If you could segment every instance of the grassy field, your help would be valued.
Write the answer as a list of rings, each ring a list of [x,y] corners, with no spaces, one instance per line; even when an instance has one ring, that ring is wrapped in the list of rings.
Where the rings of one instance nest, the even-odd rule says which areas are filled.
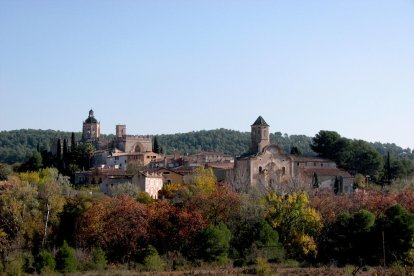
[[[147,272],[123,269],[110,269],[103,271],[95,271],[70,274],[73,275],[87,275],[91,276],[102,275],[118,275],[122,276],[141,275],[187,275],[290,275],[309,276],[322,275],[326,276],[331,275],[352,275],[356,272],[354,275],[368,276],[369,275],[375,275],[379,276],[384,275],[413,275],[414,269],[407,269],[400,267],[391,268],[373,267],[368,267],[362,268],[357,271],[355,266],[347,266],[342,268],[332,267],[305,268],[295,267],[284,267],[275,265],[271,265],[268,270],[256,272],[256,267],[230,268],[206,268],[194,269],[179,271],[169,271]]]

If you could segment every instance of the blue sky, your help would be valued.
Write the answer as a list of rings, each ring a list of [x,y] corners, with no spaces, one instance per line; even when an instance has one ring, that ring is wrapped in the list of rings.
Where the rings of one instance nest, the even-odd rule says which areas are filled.
[[[414,148],[414,1],[349,0],[255,1],[157,1],[26,1],[0,0],[0,93],[2,105],[0,109],[0,131],[24,128],[81,131],[82,123],[92,107],[104,133],[115,133],[115,124],[126,124],[129,134],[156,134],[186,132],[195,130],[224,128],[246,131],[260,114],[271,126],[271,131],[312,136],[321,130],[335,130],[343,136],[371,141],[392,142],[404,147]]]

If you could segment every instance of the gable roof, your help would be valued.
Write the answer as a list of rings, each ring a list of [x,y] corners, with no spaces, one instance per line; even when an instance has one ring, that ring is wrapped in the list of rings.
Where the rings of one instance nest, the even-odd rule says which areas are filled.
[[[252,126],[269,126],[261,116],[259,116],[253,124]]]

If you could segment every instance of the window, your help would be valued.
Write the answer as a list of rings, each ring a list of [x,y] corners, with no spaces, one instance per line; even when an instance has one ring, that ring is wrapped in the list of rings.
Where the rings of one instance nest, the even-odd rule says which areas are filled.
[[[171,173],[169,172],[163,172],[163,175],[167,175]]]
[[[323,163],[321,163],[321,167],[323,167]]]
[[[284,167],[282,167],[282,176],[285,175],[286,171],[286,168]]]
[[[262,168],[263,167],[259,166],[259,173],[262,173]]]

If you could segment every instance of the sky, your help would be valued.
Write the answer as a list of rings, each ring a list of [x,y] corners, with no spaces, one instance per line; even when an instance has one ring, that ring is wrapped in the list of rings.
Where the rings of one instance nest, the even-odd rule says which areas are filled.
[[[115,124],[126,124],[128,134],[164,134],[223,128],[250,132],[250,126],[260,114],[270,126],[271,132],[313,136],[321,130],[337,131],[341,136],[373,142],[394,143],[402,147],[414,148],[414,1],[410,0],[291,0],[287,1],[245,0],[180,1],[176,0],[50,1],[0,0],[0,130],[29,129],[50,129],[68,131],[80,131],[91,107],[101,124],[101,133],[115,133]]]

